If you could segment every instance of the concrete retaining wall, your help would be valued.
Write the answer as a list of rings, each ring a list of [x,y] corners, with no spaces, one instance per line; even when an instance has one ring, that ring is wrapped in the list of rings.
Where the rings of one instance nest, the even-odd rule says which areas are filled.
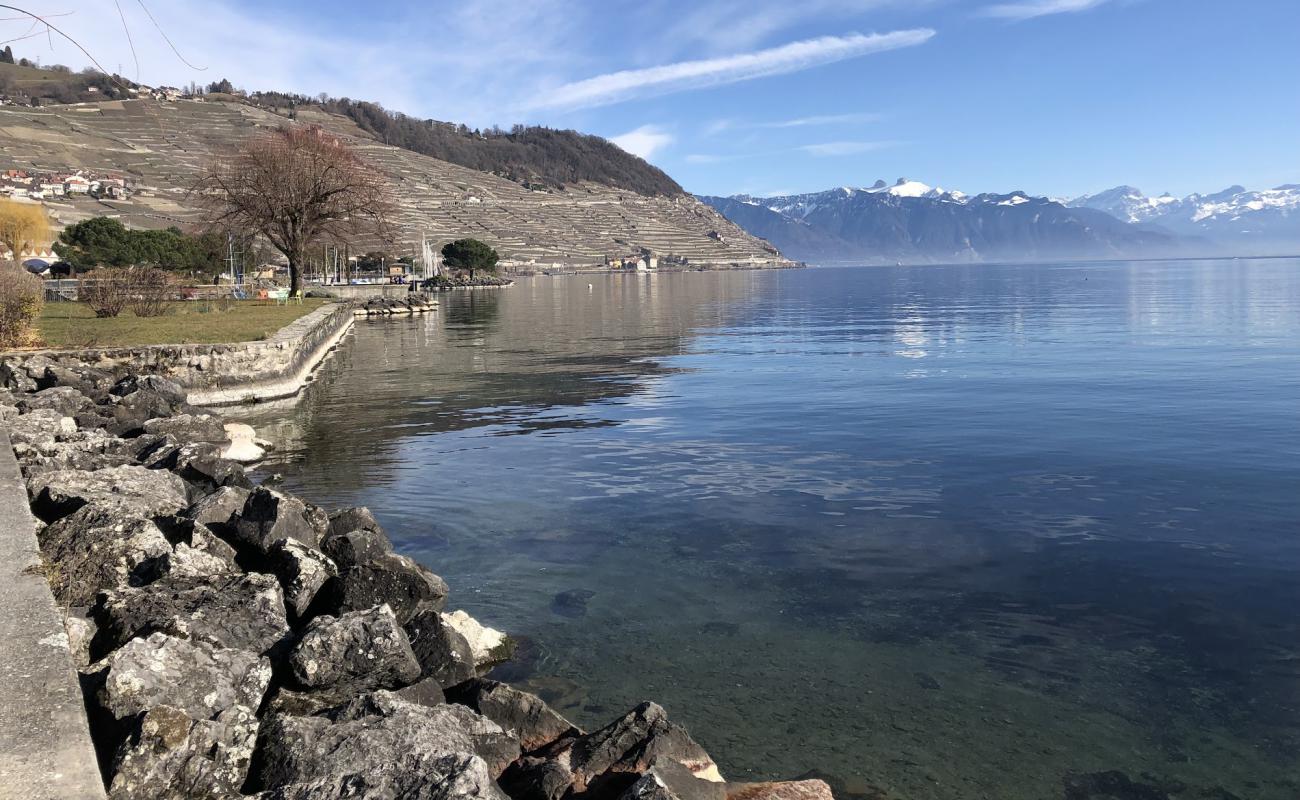
[[[351,308],[342,304],[329,304],[309,313],[264,341],[209,345],[167,345],[77,350],[46,350],[0,356],[0,361],[20,366],[40,357],[70,366],[82,365],[122,372],[131,371],[163,375],[189,389],[189,402],[195,405],[225,405],[292,396],[302,389],[315,367],[349,330],[354,320]]]
[[[0,566],[0,729],[0,800],[74,800],[103,798],[105,794],[89,732],[88,723],[60,609],[56,605],[44,573],[27,493],[6,432],[0,429]]]
[[[408,285],[400,284],[368,284],[366,285],[330,285],[308,286],[306,291],[324,292],[343,300],[364,300],[377,297],[400,299],[406,296],[410,291]]]

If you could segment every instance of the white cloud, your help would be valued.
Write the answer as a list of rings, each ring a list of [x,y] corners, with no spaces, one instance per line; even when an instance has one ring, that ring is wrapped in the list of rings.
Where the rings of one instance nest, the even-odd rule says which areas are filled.
[[[541,95],[530,107],[536,109],[577,109],[608,105],[639,97],[660,95],[686,90],[727,84],[768,76],[788,73],[869,54],[922,44],[932,38],[935,32],[929,29],[912,29],[883,34],[832,36],[800,41],[759,51],[716,58],[681,62],[643,69],[625,70],[565,84]]]
[[[1108,2],[1110,0],[1024,0],[1020,2],[996,4],[985,8],[982,13],[986,16],[1014,20],[1022,20],[1062,13],[1074,13],[1088,10]]]
[[[759,123],[758,127],[779,129],[790,128],[873,122],[880,120],[880,115],[865,113],[847,113],[849,114],[825,115],[818,115],[786,120],[773,122]]]
[[[796,148],[800,151],[816,157],[834,157],[851,155],[874,151],[894,146],[896,142],[878,141],[839,141],[806,145]]]
[[[674,140],[674,136],[668,133],[660,127],[655,125],[645,125],[616,137],[611,137],[610,141],[626,151],[643,159],[648,160],[658,151],[672,144]]]

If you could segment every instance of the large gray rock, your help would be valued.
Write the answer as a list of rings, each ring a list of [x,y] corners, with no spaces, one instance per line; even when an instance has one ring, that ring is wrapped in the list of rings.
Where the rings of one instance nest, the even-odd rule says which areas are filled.
[[[286,641],[290,634],[281,587],[273,576],[255,573],[241,575],[195,578],[170,578],[142,587],[105,592],[91,612],[100,629],[95,650],[101,653],[123,645],[134,638],[158,631],[223,647],[242,649],[257,653],[268,653]]]
[[[172,405],[180,405],[185,403],[187,396],[186,390],[175,382],[157,375],[149,375],[133,374],[120,379],[110,387],[109,394],[121,398],[124,403],[139,392],[146,392],[156,395]]]
[[[413,683],[420,677],[420,667],[403,632],[391,610],[385,605],[362,611],[348,613],[337,619],[329,616],[318,617],[308,625],[289,657],[288,664],[294,681],[303,689],[326,690],[337,696],[343,693],[354,695],[373,690],[397,688]]]
[[[232,535],[236,543],[263,555],[267,554],[276,542],[284,538],[294,539],[313,547],[318,546],[321,532],[316,526],[328,527],[328,520],[318,520],[306,504],[299,500],[274,490],[259,487],[250,493],[239,518],[235,523]]]
[[[703,780],[692,775],[688,769],[673,761],[663,760],[643,774],[621,796],[620,800],[727,800],[729,786],[720,782]]]
[[[18,399],[17,406],[22,414],[37,410],[53,410],[66,417],[72,417],[94,405],[93,401],[75,387],[60,386],[44,389]]]
[[[92,503],[142,517],[150,517],[175,514],[189,505],[185,482],[179,477],[167,471],[151,470],[141,466],[116,466],[89,472],[74,470],[55,470],[28,479],[28,491],[32,501],[32,509],[43,521],[52,522],[70,514],[88,503]]]
[[[172,553],[172,548],[158,526],[151,521],[125,512],[119,508],[102,506],[97,502],[81,508],[43,528],[38,535],[42,556],[49,568],[47,576],[56,599],[62,607],[91,606],[100,591],[139,585],[150,580],[155,572],[155,561]]]
[[[203,497],[183,512],[184,515],[209,528],[220,535],[231,535],[234,521],[243,510],[249,498],[250,491],[236,486],[224,486]]]
[[[234,706],[256,709],[260,704],[270,682],[272,671],[270,660],[245,650],[218,648],[203,642],[183,640],[158,632],[145,639],[133,640],[86,670],[97,677],[93,701],[96,708],[118,722],[163,705],[176,707],[194,719],[207,720]]]
[[[330,533],[322,540],[321,549],[332,558],[339,567],[343,569],[364,564],[374,560],[383,558],[392,552],[392,545],[388,538],[382,531],[359,529],[340,533]]]
[[[93,400],[97,401],[106,397],[109,389],[115,382],[113,376],[105,371],[80,365],[70,367],[57,364],[51,364],[45,368],[37,382],[42,389],[58,386],[72,387]]]
[[[130,465],[136,462],[128,441],[108,436],[101,430],[78,430],[74,432],[61,434],[33,445],[21,442],[14,444],[15,455],[23,465],[29,477],[39,472],[43,473],[56,470],[92,471],[109,467]]]
[[[518,744],[493,723],[463,706],[444,705],[429,707],[406,702],[385,691],[357,699],[327,716],[311,717],[276,715],[264,723],[259,756],[252,783],[275,792],[302,785],[315,786],[320,794],[272,794],[287,797],[329,797],[406,798],[439,796],[437,785],[450,779],[446,759],[451,756],[458,763],[477,762],[472,790],[466,797],[505,798],[492,781],[518,754]],[[360,787],[357,795],[339,793],[346,787]]]
[[[640,774],[661,760],[673,761],[685,767],[696,777],[717,781],[721,780],[716,763],[689,735],[685,728],[670,721],[664,709],[655,703],[647,701],[606,727],[575,740],[570,753],[570,767],[575,776],[575,785],[580,791],[602,776],[613,773]]]
[[[286,607],[296,620],[304,616],[321,587],[331,578],[337,575],[337,570],[332,560],[320,551],[294,539],[282,539],[273,545],[267,557],[284,590]]]
[[[519,739],[523,752],[532,752],[551,744],[564,737],[580,736],[583,732],[552,709],[540,697],[516,689],[506,684],[490,680],[474,679],[445,690],[447,701],[464,705],[482,714]]]
[[[460,684],[475,676],[475,663],[469,644],[462,635],[444,621],[443,616],[438,611],[426,610],[417,614],[406,623],[404,629],[421,668],[422,677],[434,679],[444,688]]]
[[[328,775],[283,785],[258,795],[259,800],[330,800],[334,798],[353,800],[492,800],[509,800],[494,782],[484,761],[477,756],[457,754],[431,758],[408,757],[400,761],[359,765],[354,765],[353,770],[339,769]]]
[[[53,453],[55,442],[78,431],[75,420],[54,410],[41,409],[7,419],[7,426],[12,444],[16,446],[25,445],[35,453],[48,454]]]
[[[254,710],[242,705],[230,706],[212,719],[195,719],[183,709],[162,705],[148,710],[134,725],[115,755],[109,792],[109,800],[231,800],[240,796],[240,789],[246,778],[256,742],[258,723]]]
[[[194,486],[203,494],[209,494],[225,486],[232,486],[250,490],[252,485],[243,465],[235,461],[222,457],[223,445],[206,442],[183,442],[173,446],[157,449],[149,454],[144,461],[145,466],[155,469],[169,469]]]
[[[556,800],[569,794],[595,798],[615,798],[627,791],[645,773],[658,765],[673,770],[673,764],[683,767],[693,778],[720,783],[722,779],[714,762],[683,728],[668,720],[666,712],[655,703],[643,703],[618,720],[595,732],[574,738],[564,738],[517,764],[502,778],[503,785],[515,800]]]
[[[209,414],[179,414],[174,416],[157,418],[146,421],[142,426],[145,432],[151,434],[170,434],[180,442],[189,443],[206,442],[216,444],[226,444],[228,440],[223,421],[220,417]]]
[[[399,621],[404,624],[421,611],[443,609],[448,590],[446,583],[437,575],[406,557],[390,554],[340,571],[338,576],[330,580],[319,592],[315,612],[337,615],[386,603],[392,608]]]
[[[233,561],[184,543],[177,543],[172,550],[154,561],[151,573],[154,580],[165,579],[205,578],[236,574],[240,571]]]

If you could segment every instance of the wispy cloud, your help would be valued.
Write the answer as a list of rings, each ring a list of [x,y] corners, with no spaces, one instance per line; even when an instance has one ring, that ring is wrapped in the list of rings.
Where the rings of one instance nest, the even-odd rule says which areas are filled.
[[[794,153],[801,153],[820,158],[854,155],[898,146],[901,142],[893,141],[837,141],[822,143],[810,144],[787,148],[757,152],[718,154],[689,154],[683,159],[688,163],[702,165],[722,163],[747,159],[763,158]]]
[[[1104,4],[1110,0],[1023,0],[1019,2],[1002,3],[986,7],[981,13],[985,16],[1014,20],[1022,20],[1057,14],[1082,12]]]
[[[648,160],[657,152],[672,144],[674,140],[674,136],[658,126],[648,124],[618,136],[613,137],[609,140],[626,151],[642,158]]]
[[[919,45],[934,37],[932,29],[912,29],[882,34],[830,36],[796,42],[754,52],[709,59],[686,61],[650,68],[620,71],[565,84],[543,94],[529,106],[533,109],[577,109],[608,105],[639,97],[661,95],[692,89],[729,84],[756,78],[789,73],[864,55]]]
[[[883,141],[838,141],[832,142],[804,145],[796,149],[815,157],[835,157],[859,154],[883,149],[897,145],[897,142]]]
[[[862,112],[826,115],[816,115],[782,120],[749,122],[730,119],[720,119],[712,121],[704,126],[702,133],[706,136],[714,136],[730,130],[780,129],[871,123],[880,121],[883,117],[878,114]]]

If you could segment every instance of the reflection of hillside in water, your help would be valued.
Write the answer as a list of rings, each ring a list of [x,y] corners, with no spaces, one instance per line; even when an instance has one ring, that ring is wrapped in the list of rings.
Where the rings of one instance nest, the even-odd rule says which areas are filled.
[[[276,465],[292,462],[348,463],[369,471],[399,457],[395,444],[405,437],[499,425],[501,435],[614,424],[586,407],[598,402],[619,400],[642,391],[666,370],[656,359],[683,351],[685,339],[699,328],[724,325],[762,277],[756,272],[563,277],[522,280],[509,289],[457,292],[440,295],[440,311],[422,317],[360,322],[298,400],[268,404],[237,414],[277,444]]]

